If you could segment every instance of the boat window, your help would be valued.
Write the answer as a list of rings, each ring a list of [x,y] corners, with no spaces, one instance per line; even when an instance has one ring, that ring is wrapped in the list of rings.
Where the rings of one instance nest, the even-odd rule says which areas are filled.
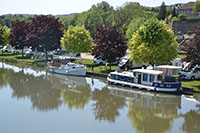
[[[75,69],[75,67],[72,68]]]
[[[162,80],[162,75],[158,75],[158,76],[157,80],[160,81]]]
[[[154,82],[155,78],[155,75],[150,75],[150,80],[148,81],[153,82]]]
[[[148,81],[148,74],[143,73],[143,81]]]
[[[138,73],[134,72],[133,73],[136,78],[136,74]]]
[[[121,76],[120,79],[122,81],[126,80],[125,79],[125,77]]]
[[[111,74],[111,78],[115,79],[116,76],[113,74]]]

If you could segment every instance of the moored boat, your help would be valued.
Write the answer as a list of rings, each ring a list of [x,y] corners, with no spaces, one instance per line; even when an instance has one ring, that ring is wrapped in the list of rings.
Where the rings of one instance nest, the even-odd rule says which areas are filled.
[[[107,78],[108,82],[112,84],[120,84],[121,86],[125,86],[136,87],[140,89],[146,89],[149,91],[154,90],[152,91],[170,92],[175,92],[180,91],[182,90],[181,86],[181,82],[176,80],[175,78],[162,71],[145,69],[136,69],[132,71],[127,71],[119,72],[115,71],[110,73]]]
[[[49,64],[48,62],[48,70],[51,72],[61,74],[67,75],[78,76],[86,76],[87,67],[84,65],[76,64],[75,62],[77,58],[73,57],[67,57],[57,56],[59,57],[55,57]]]

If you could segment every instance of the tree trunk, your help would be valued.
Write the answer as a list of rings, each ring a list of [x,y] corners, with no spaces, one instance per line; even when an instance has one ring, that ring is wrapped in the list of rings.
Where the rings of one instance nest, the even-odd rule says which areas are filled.
[[[22,56],[24,59],[24,49],[22,47]]]
[[[111,73],[111,62],[109,62],[109,70]]]
[[[45,50],[46,58],[46,62],[48,62],[48,57],[47,50]]]

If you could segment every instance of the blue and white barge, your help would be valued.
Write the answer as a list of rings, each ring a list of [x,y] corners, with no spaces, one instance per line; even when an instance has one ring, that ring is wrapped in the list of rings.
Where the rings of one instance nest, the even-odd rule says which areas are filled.
[[[171,92],[175,92],[180,91],[182,90],[180,81],[175,81],[177,80],[173,77],[164,73],[163,72],[163,71],[154,70],[146,69],[136,69],[132,71],[126,71],[120,72],[114,71],[116,72],[112,72],[108,75],[107,79],[110,84],[114,84],[116,85],[118,84],[122,86],[136,87],[140,89],[147,89],[148,91],[152,91]]]

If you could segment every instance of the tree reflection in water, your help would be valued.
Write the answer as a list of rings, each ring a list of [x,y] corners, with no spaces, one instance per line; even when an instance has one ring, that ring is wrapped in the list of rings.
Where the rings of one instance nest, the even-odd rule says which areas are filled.
[[[13,71],[8,69],[0,68],[0,89],[4,87],[5,86],[7,86],[10,80],[10,79],[14,72]]]
[[[87,84],[84,86],[77,86],[74,88],[62,89],[61,92],[61,96],[63,97],[65,105],[66,103],[68,107],[70,109],[74,108],[77,109],[84,109],[85,105],[88,104],[88,103],[90,99],[91,89],[89,85]]]
[[[22,98],[23,98],[27,97],[31,99],[33,109],[34,108],[36,108],[41,111],[46,111],[51,110],[59,108],[58,107],[62,102],[60,96],[60,90],[54,87],[52,82],[51,82],[48,80],[46,80],[46,76],[44,75],[36,77],[32,75],[27,74],[25,75],[23,71],[21,71],[16,73],[11,77],[10,84],[10,85],[13,90],[13,97]]]
[[[96,101],[95,102],[92,106],[94,111],[95,119],[100,121],[102,120],[106,120],[110,122],[115,122],[116,117],[120,115],[119,110],[120,109],[122,109],[125,105],[126,107],[126,99],[124,98],[118,97],[110,94],[110,92],[108,88],[105,87],[100,90],[96,89],[92,92],[92,100]]]

